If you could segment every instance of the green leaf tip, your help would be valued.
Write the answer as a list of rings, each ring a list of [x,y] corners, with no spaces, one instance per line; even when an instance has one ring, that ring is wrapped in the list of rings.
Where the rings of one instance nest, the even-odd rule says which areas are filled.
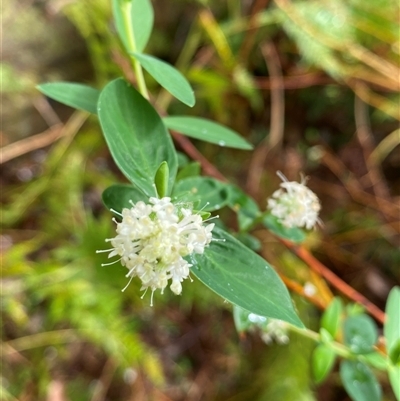
[[[179,100],[188,106],[193,107],[195,103],[194,91],[187,80],[176,68],[169,64],[152,56],[145,54],[134,52],[130,53],[157,82]]]
[[[164,160],[160,165],[156,173],[155,178],[155,183],[157,191],[159,198],[162,198],[168,195],[169,170],[168,163]]]

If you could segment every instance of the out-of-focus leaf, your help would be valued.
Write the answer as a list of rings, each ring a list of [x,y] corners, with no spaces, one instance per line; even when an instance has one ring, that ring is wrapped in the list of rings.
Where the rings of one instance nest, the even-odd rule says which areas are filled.
[[[345,360],[341,362],[340,371],[340,375],[344,386],[353,401],[381,401],[381,388],[377,380],[367,365],[360,362]]]
[[[390,383],[397,400],[400,401],[400,367],[399,365],[395,366],[391,365],[388,367],[388,371]]]
[[[82,84],[67,82],[55,82],[51,83],[45,83],[37,86],[38,90],[47,96],[71,107],[85,111],[93,114],[97,114],[97,104],[100,93],[97,89]]]
[[[315,382],[318,384],[324,381],[331,371],[335,361],[336,355],[334,351],[330,348],[323,344],[319,344],[314,350],[312,356],[312,369]]]
[[[200,177],[188,177],[177,182],[172,193],[173,197],[179,201],[196,203],[196,209],[201,209],[207,211],[212,211],[221,209],[228,203],[228,191],[225,184],[219,181],[209,177]]]
[[[368,315],[362,314],[363,315],[352,316],[348,317],[344,322],[344,341],[350,348],[354,353],[360,354],[372,352],[374,344],[376,343],[378,336],[377,328],[375,323]]]
[[[194,177],[199,176],[201,172],[201,168],[200,163],[197,162],[193,162],[186,165],[180,170],[178,172],[177,177],[177,181],[190,177]]]
[[[391,354],[391,350],[400,339],[400,287],[394,287],[391,291],[388,297],[386,307],[386,318],[384,326],[384,334],[386,341],[386,345],[389,355]]]
[[[146,46],[146,45],[150,37],[153,28],[154,16],[154,12],[152,4],[150,0],[131,0],[131,15],[132,27],[134,35],[136,51],[141,53]]]
[[[102,199],[107,208],[120,212],[125,208],[131,208],[132,206],[130,202],[137,203],[138,201],[142,201],[148,203],[149,198],[141,191],[139,189],[127,184],[117,184],[109,187],[104,191],[102,195]]]
[[[279,219],[268,212],[263,219],[263,224],[273,233],[282,238],[287,239],[296,243],[300,243],[304,241],[306,236],[303,230],[299,228],[295,227],[288,228],[281,224],[278,220]]]
[[[321,326],[328,331],[333,338],[335,338],[338,332],[340,325],[340,319],[343,312],[343,305],[341,299],[336,296],[329,305],[325,311],[321,319]]]
[[[260,211],[258,206],[256,202],[239,188],[234,185],[229,184],[229,205],[232,210],[236,212],[238,217],[239,229],[243,231],[247,230],[252,225],[256,218],[260,215]]]

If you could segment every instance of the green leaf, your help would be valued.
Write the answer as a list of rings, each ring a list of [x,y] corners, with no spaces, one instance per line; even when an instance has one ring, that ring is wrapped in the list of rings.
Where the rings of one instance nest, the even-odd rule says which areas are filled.
[[[225,183],[219,181],[209,177],[200,177],[190,177],[178,181],[173,189],[173,197],[178,199],[179,201],[195,203],[197,209],[201,209],[207,211],[219,210],[227,204],[228,200],[228,191]]]
[[[400,302],[400,287],[394,287],[390,292],[387,300],[386,309],[386,317],[384,327],[384,336],[386,340],[386,347],[389,355],[393,346],[399,341],[400,337],[400,307],[399,309]]]
[[[312,369],[314,380],[318,384],[324,381],[331,371],[333,367],[336,357],[335,352],[330,348],[325,345],[321,344],[314,349],[312,356]]]
[[[193,90],[184,76],[175,68],[171,65],[152,56],[147,55],[134,52],[136,53],[131,53],[140,63],[145,70],[163,87],[179,100],[185,104],[191,107],[195,104],[195,98]]]
[[[392,344],[388,352],[388,355],[391,361],[394,365],[399,365],[400,367],[400,338],[393,344]]]
[[[201,166],[199,162],[191,162],[193,163],[189,163],[182,168],[178,173],[177,177],[177,181],[181,180],[185,178],[199,176],[201,172]]]
[[[144,201],[142,202],[148,203],[149,199],[143,192],[136,188],[130,185],[124,184],[117,184],[109,187],[103,191],[102,198],[103,202],[108,209],[112,209],[118,212],[121,212],[123,208],[131,208],[132,206],[129,201],[136,203],[139,201]]]
[[[306,236],[303,230],[299,228],[295,227],[290,228],[286,227],[279,222],[278,218],[268,213],[263,219],[263,223],[271,232],[280,237],[291,241],[296,243],[300,243],[304,241]]]
[[[59,102],[77,109],[89,112],[90,113],[97,114],[97,104],[100,93],[98,90],[82,84],[66,82],[54,82],[52,83],[46,83],[38,85],[36,88],[45,95]]]
[[[388,372],[390,383],[397,400],[400,401],[400,366],[394,366],[390,365],[388,369]]]
[[[346,319],[343,326],[344,330],[344,341],[346,345],[348,345],[352,352],[357,354],[361,354],[368,353],[373,351],[373,347],[376,342],[378,338],[378,334],[376,325],[372,318],[364,314],[360,314],[362,315],[351,316]]]
[[[226,127],[206,119],[194,117],[176,116],[172,116],[168,117],[164,117],[163,120],[167,128],[171,129],[190,137],[222,146],[247,150],[253,149],[253,146],[238,134],[234,131]]]
[[[112,4],[113,8],[113,14],[116,27],[119,36],[125,47],[128,52],[135,51],[141,52],[145,48],[152,31],[154,19],[154,11],[150,0],[113,0]]]
[[[131,8],[131,14],[132,28],[134,33],[134,37],[136,46],[136,51],[142,52],[146,45],[150,37],[153,28],[154,16],[154,11],[150,0],[131,0],[132,5]]]
[[[113,158],[118,166],[125,176],[148,196],[157,196],[154,180],[156,173],[161,163],[167,161],[169,168],[169,192],[173,185],[177,170],[177,156],[171,138],[157,113],[145,98],[123,79],[117,79],[108,84],[101,93],[98,105],[98,113],[102,129]]]
[[[260,211],[258,206],[256,202],[239,188],[232,184],[228,184],[229,192],[229,205],[233,211],[237,213],[239,228],[242,231],[248,230],[253,223],[255,219],[260,215]]]
[[[155,179],[155,183],[159,199],[164,197],[168,195],[168,191],[169,170],[168,165],[166,161],[162,162],[158,169],[156,173]]]
[[[386,371],[388,366],[388,362],[386,358],[381,354],[378,352],[371,352],[373,353],[365,354],[364,354],[362,359],[366,361],[376,369]]]
[[[340,369],[340,375],[344,386],[353,401],[381,401],[381,388],[378,382],[368,366],[360,362],[344,360],[341,364]]]
[[[124,18],[123,7],[130,6],[129,4],[132,0],[112,0],[112,8],[115,26],[118,34],[124,46],[127,51],[130,49],[129,42],[126,30]]]
[[[338,332],[340,325],[340,320],[343,313],[343,305],[341,299],[336,296],[329,305],[325,311],[321,319],[321,327],[327,330],[334,339]]]
[[[215,227],[213,231],[213,240],[209,246],[202,255],[194,254],[189,258],[193,266],[190,271],[207,286],[229,302],[257,315],[279,319],[300,327],[304,327],[301,321],[294,310],[293,304],[288,291],[276,272],[266,261],[223,230]]]

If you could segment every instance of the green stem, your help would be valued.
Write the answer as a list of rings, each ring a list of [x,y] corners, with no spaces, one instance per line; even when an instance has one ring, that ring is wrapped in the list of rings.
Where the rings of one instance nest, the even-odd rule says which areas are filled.
[[[291,331],[299,334],[310,339],[315,342],[319,344],[323,344],[330,348],[339,356],[343,358],[353,360],[357,360],[365,364],[373,366],[374,368],[383,369],[378,367],[372,363],[363,355],[354,354],[349,348],[342,344],[335,341],[329,341],[327,342],[322,340],[322,336],[318,333],[306,328],[302,329],[292,325],[287,324],[287,328]]]
[[[344,345],[334,341],[324,343],[329,347],[333,349],[337,355],[347,359],[354,359],[355,355]],[[322,339],[320,334],[311,330],[306,328],[302,329],[288,324],[288,329],[310,339],[318,343],[323,343]]]
[[[132,62],[136,77],[139,91],[148,101],[149,96],[144,78],[143,71],[141,65],[132,55],[136,50],[136,43],[134,34],[132,21],[131,14],[131,2],[124,1],[120,3],[121,5],[121,10],[123,15],[123,19],[125,27],[125,31],[127,35],[127,50]]]

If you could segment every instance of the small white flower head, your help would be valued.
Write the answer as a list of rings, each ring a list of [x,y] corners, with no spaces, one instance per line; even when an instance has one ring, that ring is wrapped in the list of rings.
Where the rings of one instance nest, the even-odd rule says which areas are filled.
[[[268,200],[268,207],[271,211],[271,214],[277,217],[280,223],[287,227],[305,227],[306,229],[310,229],[321,223],[318,215],[321,208],[318,197],[306,186],[306,178],[302,177],[301,183],[295,181],[289,182],[285,176],[278,170],[277,174],[283,181],[280,185],[280,189],[276,190]]]
[[[289,341],[289,337],[287,333],[287,324],[283,321],[276,319],[269,318],[266,326],[264,326],[263,331],[261,335],[262,340],[267,344],[271,344],[274,341],[279,344],[287,344]]]
[[[139,277],[142,283],[142,290],[151,289],[153,295],[154,291],[160,289],[162,293],[171,279],[170,289],[176,294],[180,294],[182,290],[181,282],[189,276],[189,270],[192,265],[187,262],[184,257],[193,253],[202,254],[211,241],[214,224],[204,225],[201,216],[193,213],[191,207],[186,204],[184,206],[174,205],[168,196],[161,199],[149,198],[150,205],[140,201],[135,204],[131,201],[132,208],[124,208],[121,213],[113,212],[118,214],[122,219],[121,223],[113,219],[117,225],[115,238],[105,240],[111,243],[112,248],[101,252],[110,252],[108,258],[119,255],[120,259],[109,264],[119,262],[129,270],[126,277],[130,277],[129,284],[133,277]]]

